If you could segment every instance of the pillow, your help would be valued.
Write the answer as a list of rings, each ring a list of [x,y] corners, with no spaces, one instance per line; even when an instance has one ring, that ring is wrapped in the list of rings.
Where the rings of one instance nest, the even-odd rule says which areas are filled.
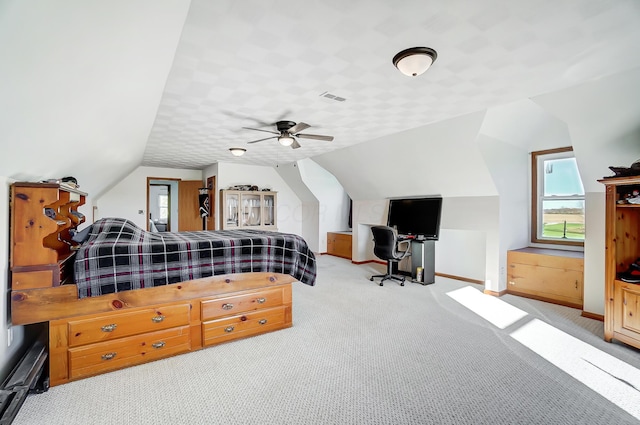
[[[73,241],[80,244],[86,241],[89,237],[92,226],[87,226],[87,227],[80,231],[76,231],[73,235],[72,237],[72,241]]]

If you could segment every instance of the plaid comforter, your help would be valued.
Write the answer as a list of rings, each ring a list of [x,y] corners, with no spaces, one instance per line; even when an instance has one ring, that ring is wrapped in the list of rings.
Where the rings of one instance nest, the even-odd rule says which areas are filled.
[[[316,274],[316,260],[305,241],[297,235],[255,230],[234,230],[167,233],[154,233],[143,230],[129,220],[118,218],[105,218],[93,223],[89,238],[80,247],[75,258],[75,278],[80,298],[102,295],[122,291],[170,284],[222,274],[254,272],[268,272],[289,274],[298,280],[309,285],[314,285]]]

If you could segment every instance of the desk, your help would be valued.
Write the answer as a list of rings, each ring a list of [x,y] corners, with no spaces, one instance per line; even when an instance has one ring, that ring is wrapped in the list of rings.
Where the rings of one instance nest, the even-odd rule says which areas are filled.
[[[425,240],[409,239],[411,246],[411,256],[406,258],[398,264],[398,269],[399,273],[411,276],[413,282],[420,283],[424,285],[435,283],[435,240]],[[417,281],[416,271],[418,267],[423,267],[423,276],[421,281]]]

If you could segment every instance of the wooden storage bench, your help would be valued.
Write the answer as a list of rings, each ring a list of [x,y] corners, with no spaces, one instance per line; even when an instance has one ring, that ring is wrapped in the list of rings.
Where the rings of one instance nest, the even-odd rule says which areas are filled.
[[[507,276],[507,293],[518,295],[578,308],[583,308],[583,291],[584,257],[582,252],[567,251],[554,249],[533,248],[530,247],[508,251],[507,256],[508,271]]]
[[[333,255],[351,260],[352,258],[352,236],[351,232],[327,232],[327,254]]]

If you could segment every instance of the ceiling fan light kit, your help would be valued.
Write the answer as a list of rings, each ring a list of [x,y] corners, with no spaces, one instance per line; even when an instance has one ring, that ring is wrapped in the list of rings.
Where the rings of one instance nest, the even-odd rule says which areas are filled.
[[[293,144],[294,140],[290,135],[286,134],[278,137],[278,142],[283,146],[290,146]]]
[[[297,123],[290,121],[279,121],[275,123],[277,131],[246,127],[242,127],[246,129],[270,133],[276,135],[270,137],[254,140],[247,143],[255,143],[271,139],[277,139],[282,146],[291,146],[293,150],[302,147],[296,140],[297,137],[311,139],[329,141],[334,140],[333,136],[317,135],[313,134],[301,133],[300,132],[310,127],[310,125],[303,122]]]
[[[393,64],[404,74],[408,76],[417,76],[427,71],[436,59],[437,57],[437,52],[433,49],[426,47],[414,47],[402,51],[395,55],[393,59]]]
[[[229,150],[232,154],[233,155],[238,157],[243,155],[246,151],[246,149],[242,148],[235,147],[233,148],[229,148]]]

